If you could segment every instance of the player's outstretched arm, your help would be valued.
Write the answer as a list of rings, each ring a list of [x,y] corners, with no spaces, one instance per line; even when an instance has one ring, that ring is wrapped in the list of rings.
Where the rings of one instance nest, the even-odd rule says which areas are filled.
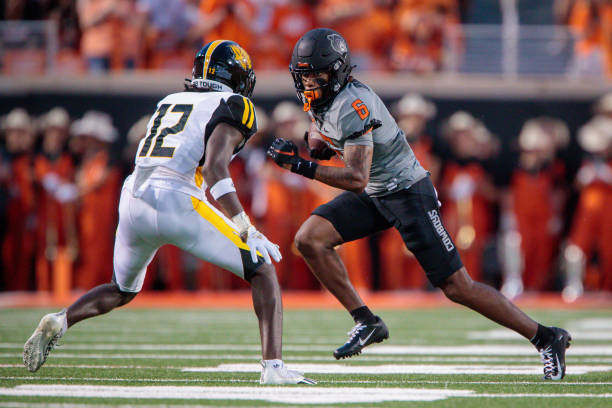
[[[328,185],[349,191],[359,193],[364,190],[369,180],[370,167],[372,162],[373,147],[364,145],[346,145],[344,151],[344,157],[345,167],[337,167],[320,165],[302,158],[298,154],[298,150],[294,142],[276,138],[267,153],[279,166],[289,169],[293,172],[322,182]]]
[[[239,200],[229,172],[229,166],[234,150],[243,139],[243,135],[235,128],[225,123],[219,123],[210,136],[206,146],[206,157],[203,169],[203,175],[213,197],[222,207],[236,225],[241,238],[250,247],[252,262],[257,262],[257,250],[261,253],[266,263],[271,264],[271,257],[278,263],[282,258],[278,246],[271,242],[252,225]]]
[[[213,196],[229,216],[233,217],[244,211],[233,186],[229,170],[229,166],[235,147],[243,140],[243,135],[235,128],[225,123],[219,123],[215,128],[208,140],[206,147],[206,156],[203,168],[203,176]],[[215,197],[217,191],[219,196]]]

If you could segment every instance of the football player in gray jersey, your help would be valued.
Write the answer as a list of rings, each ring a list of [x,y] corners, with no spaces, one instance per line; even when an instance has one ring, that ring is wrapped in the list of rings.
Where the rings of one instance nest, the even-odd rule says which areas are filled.
[[[343,37],[332,29],[318,28],[308,32],[295,44],[290,66],[296,90],[317,131],[308,133],[305,138],[312,159],[327,160],[334,154],[341,155],[346,167],[327,166],[299,157],[297,146],[291,141],[276,138],[267,153],[279,165],[294,172],[346,191],[331,201],[315,209],[296,234],[295,243],[314,274],[351,314],[356,324],[350,332],[346,343],[333,352],[337,359],[358,355],[364,346],[388,339],[388,330],[384,322],[367,307],[351,283],[344,265],[334,249],[337,245],[368,236],[393,226],[399,231],[408,249],[413,252],[433,285],[441,288],[448,298],[472,309],[496,322],[517,332],[531,341],[542,354],[545,379],[560,380],[565,375],[565,352],[571,338],[567,330],[538,324],[492,287],[473,281],[462,264],[453,241],[441,222],[437,195],[427,173],[417,161],[403,134],[381,100],[369,87],[350,76],[352,68],[348,46]],[[312,139],[318,133],[325,142],[324,147],[313,145]]]

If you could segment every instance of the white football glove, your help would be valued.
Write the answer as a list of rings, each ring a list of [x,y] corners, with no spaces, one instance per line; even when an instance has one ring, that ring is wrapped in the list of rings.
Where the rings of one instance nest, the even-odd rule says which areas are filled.
[[[279,246],[269,241],[262,233],[258,231],[253,226],[249,226],[247,233],[246,244],[249,245],[252,261],[257,264],[257,251],[259,251],[268,265],[272,263],[270,256],[278,263],[282,258],[281,254],[279,250]]]

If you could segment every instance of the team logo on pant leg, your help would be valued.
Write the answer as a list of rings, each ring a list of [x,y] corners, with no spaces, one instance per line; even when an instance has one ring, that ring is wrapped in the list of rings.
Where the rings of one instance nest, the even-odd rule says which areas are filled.
[[[454,248],[452,241],[447,232],[442,224],[438,211],[434,209],[435,210],[428,211],[428,214],[438,235],[441,237],[442,241],[446,248],[448,252],[452,251]]]

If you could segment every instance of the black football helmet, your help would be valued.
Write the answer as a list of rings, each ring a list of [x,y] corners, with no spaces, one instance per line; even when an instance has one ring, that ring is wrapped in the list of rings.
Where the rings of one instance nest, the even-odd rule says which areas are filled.
[[[202,91],[230,91],[251,98],[256,79],[252,66],[251,60],[247,52],[235,42],[227,40],[216,40],[207,44],[196,54],[193,67],[191,80],[186,79],[185,86],[187,90]]]
[[[304,104],[304,111],[309,110],[311,106],[315,108],[320,108],[331,102],[335,96],[348,81],[350,73],[352,69],[349,48],[344,38],[337,32],[328,28],[318,28],[309,31],[300,38],[294,48],[289,68],[294,80],[294,85],[299,98]],[[328,82],[321,81],[318,88],[306,91],[302,81],[302,75],[308,73],[315,73],[328,72],[329,78]]]

